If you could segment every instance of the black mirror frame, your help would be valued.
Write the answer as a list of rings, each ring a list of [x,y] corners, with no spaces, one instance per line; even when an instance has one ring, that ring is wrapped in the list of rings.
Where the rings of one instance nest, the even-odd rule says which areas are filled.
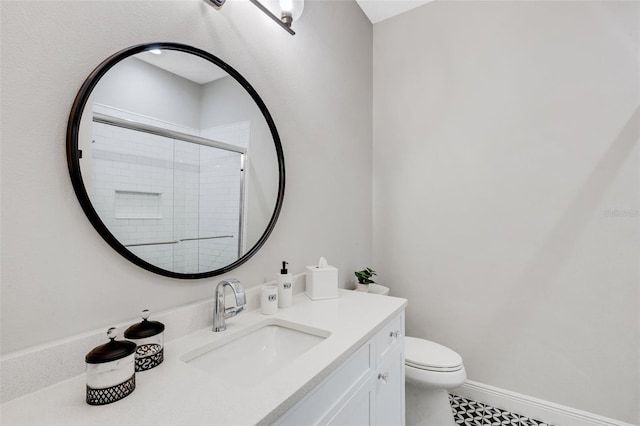
[[[92,225],[106,242],[121,255],[133,263],[147,270],[163,276],[182,279],[199,279],[224,274],[238,267],[250,259],[265,243],[275,226],[283,204],[285,184],[285,175],[284,156],[280,139],[274,122],[266,106],[258,94],[243,76],[230,66],[212,54],[197,48],[182,44],[170,42],[159,42],[142,44],[126,48],[110,56],[94,69],[82,85],[72,105],[67,128],[66,147],[68,168],[74,190],[82,208]],[[104,224],[95,210],[87,193],[81,173],[80,162],[81,155],[78,145],[80,123],[85,106],[94,88],[107,71],[120,61],[136,54],[153,49],[162,49],[179,51],[196,55],[217,65],[225,71],[242,85],[259,107],[267,123],[274,141],[278,162],[279,178],[278,191],[276,203],[272,216],[263,234],[253,247],[234,262],[224,267],[212,271],[197,273],[179,273],[163,269],[147,262],[135,255],[120,243]]]

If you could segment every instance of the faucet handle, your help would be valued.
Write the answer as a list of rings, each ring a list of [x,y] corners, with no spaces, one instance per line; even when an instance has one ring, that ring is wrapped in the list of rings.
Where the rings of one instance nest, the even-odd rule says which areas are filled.
[[[242,311],[244,310],[244,306],[237,306],[239,307],[234,307],[226,308],[224,312],[224,319],[229,318],[238,314]]]

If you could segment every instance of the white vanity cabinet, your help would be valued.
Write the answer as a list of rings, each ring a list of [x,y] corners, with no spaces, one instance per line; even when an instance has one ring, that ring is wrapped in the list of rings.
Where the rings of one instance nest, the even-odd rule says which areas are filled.
[[[364,344],[317,386],[278,420],[274,424],[295,426],[308,425],[404,425],[404,313],[400,313],[385,324],[381,330]]]

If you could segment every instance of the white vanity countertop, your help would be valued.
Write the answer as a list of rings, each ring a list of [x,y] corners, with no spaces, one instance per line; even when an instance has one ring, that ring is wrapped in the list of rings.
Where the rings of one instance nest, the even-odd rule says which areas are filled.
[[[40,424],[45,425],[233,425],[269,424],[275,421],[380,329],[384,323],[403,310],[407,303],[405,299],[381,296],[340,289],[339,298],[311,301],[304,293],[295,295],[293,307],[279,310],[276,315],[263,316],[259,309],[245,312],[227,320],[227,331],[214,334],[209,327],[165,344],[164,363],[154,369],[136,374],[136,389],[132,394],[121,400],[105,406],[89,406],[85,401],[86,378],[84,374],[0,405],[2,425]],[[208,343],[221,339],[260,322],[274,318],[289,321],[328,331],[332,334],[265,382],[250,386],[235,386],[223,385],[204,372],[180,360],[181,356]]]

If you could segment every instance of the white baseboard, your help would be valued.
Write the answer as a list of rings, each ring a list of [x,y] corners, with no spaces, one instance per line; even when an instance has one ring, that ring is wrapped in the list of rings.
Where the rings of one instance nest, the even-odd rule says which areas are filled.
[[[580,410],[543,400],[476,382],[468,380],[462,386],[452,391],[454,394],[501,409],[519,414],[558,426],[634,426],[634,425]]]

